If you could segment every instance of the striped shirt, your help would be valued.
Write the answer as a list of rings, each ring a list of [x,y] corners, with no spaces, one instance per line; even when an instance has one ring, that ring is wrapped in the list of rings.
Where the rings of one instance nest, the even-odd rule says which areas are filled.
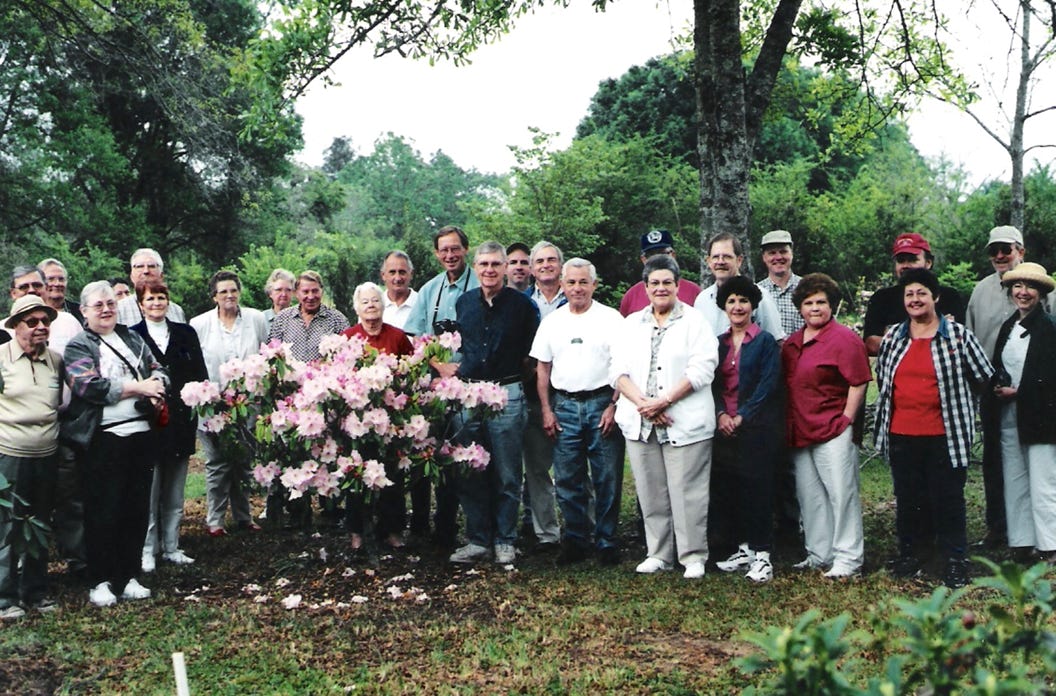
[[[988,382],[994,370],[977,338],[963,325],[940,316],[939,327],[931,343],[931,352],[937,378],[942,419],[946,434],[952,464],[954,468],[967,468],[974,431],[975,406],[972,385],[980,386]],[[874,440],[878,450],[886,452],[892,415],[894,376],[899,365],[908,352],[911,342],[907,320],[890,328],[885,334],[880,345],[876,366],[876,377],[879,390],[874,428]]]

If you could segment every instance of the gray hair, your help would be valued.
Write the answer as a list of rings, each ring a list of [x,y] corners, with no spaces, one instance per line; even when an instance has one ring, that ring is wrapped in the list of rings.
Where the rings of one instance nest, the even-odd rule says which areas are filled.
[[[158,270],[161,274],[164,270],[164,263],[162,258],[158,252],[151,248],[140,248],[133,252],[130,258],[130,266],[134,263],[135,259],[140,256],[150,256],[158,265]]]
[[[642,278],[643,282],[647,282],[650,274],[657,271],[664,270],[671,271],[676,281],[680,281],[680,270],[677,261],[669,255],[663,254],[656,254],[648,258],[645,263],[643,269]]]
[[[109,281],[103,280],[94,281],[84,286],[80,295],[80,302],[82,306],[88,306],[88,299],[97,294],[103,294],[109,298],[116,299],[116,295]]]
[[[402,250],[396,249],[387,253],[383,259],[382,266],[389,258],[393,257],[404,260],[408,265],[410,272],[413,273],[414,269],[414,265],[408,254]]]
[[[501,256],[503,262],[505,263],[507,259],[504,246],[498,242],[493,240],[489,240],[484,242],[477,247],[474,254],[474,263],[481,255],[488,254],[497,254]]]
[[[592,282],[597,282],[597,273],[595,265],[587,260],[579,257],[575,257],[563,263],[561,276],[563,280],[570,268],[587,268]]]
[[[273,288],[274,284],[280,280],[284,280],[291,284],[291,290],[296,281],[296,278],[292,272],[282,268],[276,268],[271,273],[267,279],[264,288],[265,294],[269,296]]]
[[[10,287],[14,288],[17,279],[29,274],[34,273],[38,274],[42,282],[46,281],[45,275],[41,269],[37,267],[28,265],[18,265],[12,271],[10,281]]]
[[[354,289],[353,296],[353,303],[356,308],[358,306],[360,299],[365,293],[371,292],[377,294],[379,297],[384,298],[384,292],[377,284],[368,281],[359,285]]]
[[[53,265],[57,266],[61,269],[64,274],[68,273],[66,268],[64,264],[57,259],[53,258],[47,258],[38,263],[37,268],[42,271],[48,266]]]
[[[550,247],[556,250],[558,257],[559,264],[564,264],[564,256],[562,250],[554,244],[546,240],[541,240],[532,247],[530,253],[530,262],[534,265],[536,257],[543,249]]]

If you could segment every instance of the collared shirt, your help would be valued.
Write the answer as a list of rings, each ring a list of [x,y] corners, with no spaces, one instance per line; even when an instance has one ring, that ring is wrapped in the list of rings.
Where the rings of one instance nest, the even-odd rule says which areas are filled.
[[[118,322],[126,326],[130,327],[138,323],[144,319],[144,318],[134,291],[130,296],[126,297],[119,301],[117,306],[118,318]],[[170,300],[166,314],[166,318],[174,322],[183,323],[187,323],[184,311],[178,304]]]
[[[16,457],[42,457],[56,452],[59,429],[58,422],[58,408],[61,400],[63,363],[61,356],[48,348],[41,355],[33,356],[25,353],[15,340],[0,346],[0,453]]]
[[[850,424],[844,415],[849,389],[869,382],[871,378],[868,356],[862,339],[854,331],[832,319],[812,339],[804,341],[804,330],[798,331],[788,338],[782,346],[781,357],[788,399],[786,413],[788,442],[790,447],[801,448],[826,442],[840,435]]]
[[[623,319],[616,310],[593,301],[584,313],[573,314],[567,305],[554,311],[541,322],[530,351],[530,356],[543,363],[551,363],[550,381],[553,388],[569,392],[592,391],[608,385],[608,377],[611,359],[611,347],[614,341],[619,340]]]
[[[553,300],[547,300],[545,296],[537,287],[533,285],[529,294],[530,299],[535,303],[539,310],[540,318],[545,318],[555,310],[568,302],[562,289],[559,289]]]
[[[805,322],[792,300],[793,293],[802,278],[791,272],[787,285],[783,289],[768,277],[758,282],[756,286],[771,296],[777,307],[782,327],[786,334],[790,335],[804,326]]]
[[[462,358],[458,373],[461,378],[480,380],[501,380],[521,375],[539,324],[539,312],[535,304],[520,292],[504,286],[488,304],[484,299],[483,293],[480,289],[463,294],[457,301],[457,316],[462,338]]]
[[[937,375],[941,410],[952,464],[954,468],[968,467],[969,453],[974,433],[975,407],[972,384],[981,385],[987,382],[993,373],[993,368],[977,338],[961,324],[949,321],[941,314],[939,327],[931,343],[931,353]],[[879,391],[874,428],[874,440],[879,451],[886,451],[892,414],[894,374],[910,347],[908,320],[889,328],[881,343],[876,364],[876,374]]]
[[[720,347],[720,356],[724,354],[717,371],[717,382],[721,377],[721,401],[715,405],[731,417],[735,417],[738,413],[739,367],[741,351],[733,351],[732,335],[729,331],[719,337],[720,345],[725,347],[725,351]],[[758,325],[751,323],[746,330],[742,342],[742,348],[758,336],[762,330]]]
[[[457,315],[456,302],[464,293],[479,287],[478,279],[467,264],[463,272],[453,283],[447,279],[446,272],[442,272],[433,278],[420,288],[418,300],[412,310],[403,328],[408,335],[432,335],[433,325],[438,320],[455,320]]]
[[[622,316],[626,317],[645,308],[650,304],[644,282],[640,281],[628,289],[620,302],[619,311]],[[699,285],[683,278],[679,282],[677,295],[679,300],[688,306],[692,307],[701,290]]]
[[[965,322],[966,327],[976,336],[988,357],[993,358],[999,331],[1003,323],[1018,310],[1008,293],[1001,283],[999,274],[995,272],[982,279],[973,290],[968,303]]]
[[[717,337],[729,329],[729,321],[724,311],[718,307],[717,300],[718,286],[713,284],[699,294],[694,304],[695,309],[702,313],[705,318],[712,327]],[[779,342],[785,340],[787,335],[783,328],[779,312],[773,299],[769,294],[763,293],[759,305],[754,309],[752,315],[752,321],[765,331],[769,333]]]
[[[340,333],[350,326],[346,317],[339,311],[322,305],[306,326],[298,305],[284,310],[277,315],[271,327],[268,340],[277,339],[282,342],[291,344],[291,354],[296,358],[306,362],[320,358],[319,344],[323,336]]]
[[[382,293],[383,309],[383,322],[394,327],[402,330],[406,324],[419,298],[419,293],[412,289],[403,303],[398,305],[388,297],[387,291]]]

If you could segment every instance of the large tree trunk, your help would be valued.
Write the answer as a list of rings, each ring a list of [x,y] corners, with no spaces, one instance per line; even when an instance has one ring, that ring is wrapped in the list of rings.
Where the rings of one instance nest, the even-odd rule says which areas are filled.
[[[750,210],[748,187],[754,143],[764,114],[769,105],[775,80],[792,35],[792,31],[802,0],[780,0],[750,77],[745,74],[741,44],[739,0],[694,0],[695,22],[694,39],[698,121],[698,150],[700,161],[701,270],[703,278],[708,273],[704,260],[708,238],[719,232],[729,232],[738,236],[744,246],[746,263],[741,272],[750,275],[752,256],[749,252],[748,233]]]
[[[1016,93],[1015,111],[1008,146],[1008,152],[1012,163],[1010,224],[1025,233],[1024,153],[1024,133],[1029,83],[1035,68],[1031,54],[1030,41],[1031,15],[1031,0],[1020,0],[1020,10],[1022,17],[1022,29],[1019,39],[1020,56],[1019,77]]]

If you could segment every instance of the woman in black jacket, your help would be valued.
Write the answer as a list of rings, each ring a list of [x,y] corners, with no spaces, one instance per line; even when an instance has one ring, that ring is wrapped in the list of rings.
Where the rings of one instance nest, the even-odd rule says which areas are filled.
[[[1007,288],[1017,310],[1000,328],[995,350],[995,382],[993,392],[999,408],[993,408],[987,426],[999,430],[1009,546],[1025,555],[1034,547],[1047,561],[1056,562],[1056,384],[1056,324],[1045,309],[1044,297],[1056,288],[1056,284],[1045,268],[1035,263],[1022,263],[1002,276],[1001,284]]]
[[[142,570],[151,573],[155,566],[155,555],[160,552],[164,560],[181,565],[194,562],[179,548],[178,533],[184,506],[184,493],[189,457],[195,452],[197,416],[178,396],[185,383],[206,380],[208,375],[197,333],[188,324],[173,322],[165,318],[169,304],[168,287],[161,280],[149,279],[136,286],[135,291],[144,319],[131,328],[143,338],[157,360],[168,372],[171,382],[167,395],[169,422],[158,431],[158,459],[154,470],[151,490],[149,523],[142,553]]]

